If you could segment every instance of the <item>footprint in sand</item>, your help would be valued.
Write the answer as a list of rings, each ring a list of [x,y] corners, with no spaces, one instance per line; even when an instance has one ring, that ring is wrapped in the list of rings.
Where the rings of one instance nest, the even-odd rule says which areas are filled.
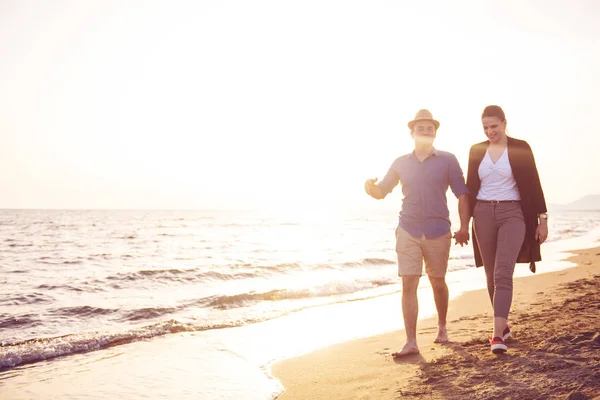
[[[574,344],[577,343],[585,341],[587,341],[592,338],[594,337],[595,332],[591,331],[592,332],[584,332],[570,340],[570,343]]]
[[[469,380],[470,380],[474,382],[481,382],[485,380],[487,376],[485,373],[473,373],[468,376]]]
[[[385,348],[381,351],[378,351],[374,353],[378,355],[388,356],[390,353],[390,348]]]

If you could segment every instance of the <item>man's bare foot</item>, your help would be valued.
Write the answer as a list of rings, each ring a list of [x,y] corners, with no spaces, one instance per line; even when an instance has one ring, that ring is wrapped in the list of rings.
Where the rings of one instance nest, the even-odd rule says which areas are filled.
[[[416,354],[419,354],[420,352],[416,343],[406,343],[402,350],[398,352],[395,352],[391,354],[394,358],[398,358]]]
[[[449,342],[449,340],[446,327],[444,326],[445,327],[438,326],[437,336],[436,337],[434,341],[434,343],[445,343]]]

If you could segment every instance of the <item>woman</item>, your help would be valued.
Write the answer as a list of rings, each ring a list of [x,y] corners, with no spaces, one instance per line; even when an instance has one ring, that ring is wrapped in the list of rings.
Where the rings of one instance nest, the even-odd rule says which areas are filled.
[[[541,260],[540,245],[546,240],[548,233],[547,221],[548,217],[544,196],[532,151],[527,142],[507,136],[505,114],[499,106],[492,105],[485,108],[482,114],[483,128],[488,140],[474,145],[470,150],[467,181],[470,194],[470,211],[473,218],[473,245],[477,267],[484,266],[487,279],[488,290],[494,311],[494,325],[490,344],[492,352],[496,354],[506,352],[507,348],[505,342],[511,335],[507,320],[512,301],[513,285],[513,275],[516,263],[530,263],[530,269],[535,273],[535,262]]]

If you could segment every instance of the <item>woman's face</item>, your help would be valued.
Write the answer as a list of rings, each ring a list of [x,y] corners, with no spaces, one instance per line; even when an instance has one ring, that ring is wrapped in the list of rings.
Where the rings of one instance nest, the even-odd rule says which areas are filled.
[[[506,120],[502,121],[497,117],[482,117],[482,123],[484,131],[491,143],[498,143],[504,140],[506,136]]]

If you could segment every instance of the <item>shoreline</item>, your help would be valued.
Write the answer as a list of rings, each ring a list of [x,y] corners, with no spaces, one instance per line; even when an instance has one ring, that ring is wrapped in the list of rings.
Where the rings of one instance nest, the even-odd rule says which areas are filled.
[[[411,396],[428,393],[435,398],[433,389],[423,379],[424,370],[429,366],[445,359],[451,359],[462,352],[462,344],[475,341],[477,357],[491,358],[487,337],[491,328],[490,304],[486,288],[465,292],[450,301],[448,315],[448,327],[451,343],[447,345],[433,344],[437,323],[436,317],[419,320],[417,328],[420,354],[396,360],[389,355],[402,347],[405,333],[401,330],[336,344],[301,356],[278,361],[271,365],[271,375],[280,381],[285,390],[276,398],[280,400],[308,398],[365,399],[389,399],[402,397],[402,393]],[[569,291],[564,289],[565,285],[578,281],[581,286],[587,281],[594,281],[594,275],[600,273],[600,247],[567,251],[572,255],[564,260],[578,265],[561,270],[515,278],[515,287],[510,320],[517,339],[524,329],[520,317],[527,314],[540,315],[548,305],[559,306],[569,298]],[[391,318],[403,318],[399,314]],[[509,343],[509,357],[512,348]],[[387,313],[383,309],[382,318]]]
[[[87,352],[21,366],[0,373],[0,390],[3,398],[19,400],[51,397],[69,399],[85,398],[93,386],[95,398],[165,398],[190,399],[205,398],[261,400],[271,399],[350,398],[378,399],[399,398],[398,393],[431,393],[432,387],[420,387],[418,377],[425,373],[423,368],[452,355],[457,348],[432,344],[436,327],[435,319],[426,316],[435,314],[430,288],[423,287],[420,297],[419,343],[422,354],[397,363],[388,355],[403,345],[403,339],[399,294],[387,295],[364,301],[354,301],[307,309],[285,317],[240,327],[196,332],[181,332],[95,351]],[[537,301],[535,294],[541,291],[556,293],[552,287],[578,278],[574,274],[600,265],[600,248],[591,250],[600,234],[599,229],[585,236],[556,242],[546,249],[547,259],[533,276],[524,264],[516,279],[515,307]],[[485,313],[490,307],[486,291],[472,291],[485,285],[483,269],[454,271],[452,288],[448,321],[450,338],[457,343],[468,343],[477,337],[486,339],[491,321]],[[584,266],[576,267],[572,256],[577,248],[590,252],[597,250],[596,257],[578,262]],[[489,353],[489,344],[474,342],[477,355]],[[294,396],[289,385],[289,379],[304,380]],[[279,368],[290,363],[299,367],[282,374]],[[518,338],[521,323],[513,320],[513,330]],[[447,396],[439,398],[486,398],[481,396]],[[533,299],[522,298],[519,289]],[[308,360],[304,365],[296,363],[304,358]],[[536,290],[526,289],[526,284]]]

